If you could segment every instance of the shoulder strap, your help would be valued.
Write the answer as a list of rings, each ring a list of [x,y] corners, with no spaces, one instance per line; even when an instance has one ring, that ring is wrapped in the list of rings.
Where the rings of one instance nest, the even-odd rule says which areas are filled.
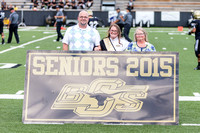
[[[109,51],[116,51],[109,38],[104,38],[103,40],[106,48],[108,52]]]

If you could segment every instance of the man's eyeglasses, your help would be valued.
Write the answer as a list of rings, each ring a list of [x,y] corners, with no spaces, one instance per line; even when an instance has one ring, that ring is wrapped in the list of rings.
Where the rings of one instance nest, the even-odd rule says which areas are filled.
[[[89,17],[83,16],[78,17],[82,19],[87,19]]]

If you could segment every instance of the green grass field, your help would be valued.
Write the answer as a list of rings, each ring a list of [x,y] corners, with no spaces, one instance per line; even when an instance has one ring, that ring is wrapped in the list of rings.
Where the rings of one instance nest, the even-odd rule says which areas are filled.
[[[200,114],[199,110],[200,106],[200,102],[196,101],[179,101],[179,125],[174,126],[154,125],[145,125],[141,126],[131,125],[113,125],[91,124],[66,124],[62,125],[34,124],[22,124],[22,114],[23,100],[11,99],[5,99],[1,98],[0,101],[0,133],[22,133],[57,132],[61,133],[64,132],[97,133],[95,132],[102,133],[118,133],[137,132],[168,133],[175,132],[173,133],[184,132],[200,132],[200,126],[189,126],[184,124],[200,124]],[[24,28],[19,28],[20,44],[16,44],[14,35],[11,44],[0,45],[0,63],[12,63],[21,64],[21,66],[16,68],[8,69],[0,69],[0,94],[15,94],[19,91],[24,89],[25,70],[26,58],[26,54],[27,50],[62,50],[62,42],[55,42],[56,36],[56,32],[53,27],[45,28],[47,27],[28,27]],[[149,42],[155,45],[157,51],[174,51],[179,52],[179,96],[194,96],[193,92],[200,93],[200,88],[199,84],[200,76],[200,71],[193,70],[197,64],[197,60],[194,53],[194,43],[195,41],[194,36],[187,35],[187,28],[184,28],[183,32],[178,31],[177,28],[146,28],[148,35]],[[102,38],[107,35],[107,28],[99,28],[98,30]],[[133,39],[133,35],[135,28],[132,28],[129,36]],[[5,28],[6,42],[8,37],[8,30]],[[62,31],[63,34],[66,31]]]

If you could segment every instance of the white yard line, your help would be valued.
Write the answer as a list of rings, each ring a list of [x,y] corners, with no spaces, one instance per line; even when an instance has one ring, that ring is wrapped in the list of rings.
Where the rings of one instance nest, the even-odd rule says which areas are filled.
[[[200,124],[180,124],[183,126],[200,126]]]
[[[0,94],[0,99],[24,99],[24,95],[20,95],[12,94]]]
[[[200,101],[200,97],[198,96],[179,96],[179,101]]]
[[[1,51],[0,50],[0,54],[2,54],[9,51],[14,50],[18,48],[21,48],[27,45],[40,41],[50,38],[57,36],[57,34],[53,34],[55,35],[48,36],[35,40],[25,43],[15,47],[12,47],[8,49]]]

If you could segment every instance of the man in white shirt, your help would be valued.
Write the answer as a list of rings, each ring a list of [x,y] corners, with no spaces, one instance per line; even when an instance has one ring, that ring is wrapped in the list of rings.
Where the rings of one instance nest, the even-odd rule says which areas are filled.
[[[74,26],[69,27],[66,32],[63,39],[63,50],[75,50],[92,51],[98,51],[101,49],[100,44],[100,37],[99,33],[96,29],[92,28],[88,25],[89,18],[88,16],[88,12],[87,12],[83,10],[83,11],[80,12],[78,16],[78,24]]]

